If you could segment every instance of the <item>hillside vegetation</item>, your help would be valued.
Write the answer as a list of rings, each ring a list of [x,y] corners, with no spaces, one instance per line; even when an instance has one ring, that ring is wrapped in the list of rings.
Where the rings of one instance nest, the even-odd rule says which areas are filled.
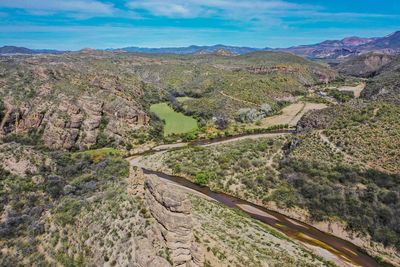
[[[275,160],[279,160],[279,153],[285,139],[283,138],[274,139],[270,138],[265,139],[249,140],[244,140],[236,142],[206,147],[191,147],[174,151],[167,152],[161,155],[150,156],[146,161],[149,165],[156,165],[162,170],[172,174],[186,177],[196,183],[208,186],[214,190],[224,192],[241,197],[251,198],[255,200],[267,200],[271,188],[278,184],[277,175],[275,168],[277,166]],[[165,164],[165,166],[159,166],[159,163]]]
[[[373,76],[384,66],[388,64],[394,60],[397,56],[381,53],[371,52],[373,53],[368,53],[357,56],[352,57],[345,61],[339,64],[336,68],[339,72],[339,73],[351,76],[362,77],[368,78]]]
[[[386,65],[378,71],[376,76],[371,79],[367,84],[366,88],[362,94],[363,97],[372,100],[382,100],[391,102],[396,104],[400,104],[400,56],[397,56],[392,62]]]
[[[307,129],[318,129],[322,131],[319,135],[322,141],[330,142],[338,151],[343,152],[337,154],[347,155],[348,161],[360,164],[366,168],[377,168],[385,172],[392,173],[400,173],[400,164],[398,163],[400,142],[400,137],[399,118],[400,110],[398,105],[382,102],[374,102],[354,101],[342,106],[329,108],[321,111],[308,114],[301,120],[298,126],[299,130],[303,131]],[[317,151],[313,150],[307,153],[312,154]],[[318,159],[318,153],[313,156]],[[323,141],[323,136],[328,137]],[[327,162],[331,159],[327,157]]]
[[[155,156],[151,156],[145,161],[148,166],[165,172],[186,177],[196,183],[206,185],[217,191],[228,193],[258,203],[269,205],[273,202],[282,208],[300,208],[308,212],[312,221],[332,221],[344,222],[348,231],[370,236],[375,242],[400,249],[398,226],[400,189],[399,165],[400,138],[399,119],[400,111],[399,106],[383,102],[366,102],[362,100],[353,100],[346,104],[308,113],[298,124],[299,134],[292,137],[271,139],[245,140],[206,147],[190,147],[168,152]]]
[[[117,218],[121,221],[125,220],[118,232],[129,232],[134,231],[135,223],[143,232],[145,221],[145,213],[141,213],[132,221],[133,216],[140,210],[144,208],[140,200],[127,194],[126,187],[126,179],[129,173],[129,167],[127,162],[111,153],[75,154],[58,152],[44,153],[28,146],[21,147],[15,143],[1,146],[12,146],[12,150],[2,151],[1,155],[13,151],[12,155],[8,153],[7,158],[14,163],[13,166],[30,166],[23,172],[19,172],[17,168],[10,168],[9,164],[2,161],[0,165],[0,194],[1,202],[0,211],[2,219],[0,223],[0,266],[60,265],[67,266],[86,266],[91,262],[103,263],[108,261],[113,262],[130,253],[129,248],[118,248],[122,242],[107,234],[109,230],[116,231],[117,226],[111,222]],[[90,225],[95,221],[99,221],[98,225],[85,230],[85,227]],[[116,256],[112,254],[117,250],[121,253]],[[92,242],[85,242],[89,237]],[[130,220],[132,224],[125,224]]]
[[[334,79],[335,72],[323,66],[290,54],[274,52],[259,52],[238,56],[206,55],[144,55],[128,53],[116,53],[85,50],[79,53],[68,53],[57,55],[41,55],[0,57],[1,136],[8,136],[18,133],[20,139],[32,134],[46,146],[53,149],[80,150],[106,146],[132,147],[152,138],[160,138],[151,131],[153,119],[149,113],[151,104],[168,101],[173,97],[186,95],[194,97],[185,102],[185,113],[206,121],[216,116],[232,119],[240,108],[258,108],[263,104],[268,103],[278,110],[281,102],[289,101],[296,95],[305,93],[307,87]]]

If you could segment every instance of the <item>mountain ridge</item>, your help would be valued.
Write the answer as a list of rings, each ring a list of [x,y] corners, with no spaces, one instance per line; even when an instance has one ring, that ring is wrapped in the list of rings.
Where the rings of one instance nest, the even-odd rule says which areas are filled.
[[[57,54],[62,53],[67,51],[61,51],[53,49],[31,49],[24,47],[12,46],[6,45],[2,47],[0,47],[0,55],[19,54]]]
[[[314,44],[294,46],[286,48],[258,48],[243,46],[235,46],[219,44],[209,46],[193,45],[182,47],[167,47],[153,48],[132,46],[120,48],[96,49],[95,50],[114,52],[128,52],[150,54],[175,54],[179,55],[198,54],[212,54],[221,51],[225,51],[233,55],[240,55],[260,51],[278,51],[287,52],[314,59],[340,59],[375,51],[390,54],[396,54],[400,53],[400,30],[383,37],[376,37],[366,38],[354,36],[346,37],[340,40],[327,40]],[[31,49],[23,47],[9,46],[0,47],[0,54],[4,55],[11,54],[54,54],[63,53],[69,51],[62,51],[47,49]]]

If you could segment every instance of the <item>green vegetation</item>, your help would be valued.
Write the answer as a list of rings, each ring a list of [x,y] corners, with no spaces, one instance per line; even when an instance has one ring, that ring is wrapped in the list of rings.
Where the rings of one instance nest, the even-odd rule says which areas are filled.
[[[190,147],[168,152],[159,158],[149,159],[163,162],[166,168],[175,174],[186,177],[201,185],[206,185],[213,189],[250,200],[261,201],[265,204],[272,201],[283,207],[300,207],[309,211],[315,221],[336,220],[347,222],[348,230],[370,235],[372,240],[388,246],[400,247],[398,224],[399,202],[400,179],[399,175],[400,141],[399,117],[400,111],[398,106],[386,103],[357,101],[353,100],[341,106],[336,106],[306,115],[300,123],[303,128],[301,133],[289,139],[288,143],[283,139],[268,139],[246,140],[207,147]],[[281,149],[285,149],[285,153],[280,153]]]
[[[8,143],[10,142],[14,142],[18,143],[22,145],[32,145],[40,147],[44,145],[41,139],[42,135],[41,133],[36,131],[33,128],[26,133],[13,133],[9,135],[4,138],[4,142]]]
[[[126,189],[124,182],[129,173],[128,163],[124,160],[113,155],[116,151],[105,149],[83,153],[48,152],[41,150],[36,151],[31,147],[14,148],[20,144],[14,144],[12,155],[22,161],[28,159],[35,167],[28,170],[22,175],[13,174],[0,166],[0,211],[4,216],[0,226],[0,247],[9,248],[10,252],[1,252],[0,265],[9,266],[18,266],[19,263],[24,262],[29,265],[39,264],[43,266],[50,265],[46,258],[50,255],[55,261],[67,266],[86,266],[83,251],[75,245],[78,240],[60,240],[60,233],[64,233],[82,217],[82,212],[90,210],[92,205],[88,199],[94,196],[99,201],[113,193],[113,199],[118,200],[116,196]],[[46,246],[47,257],[35,248],[39,246]],[[52,232],[48,230],[50,221],[54,223]],[[49,239],[55,239],[55,244],[51,245]],[[78,228],[74,227],[73,233],[76,234]]]
[[[280,151],[285,141],[285,138],[260,138],[255,140],[250,139],[207,147],[189,147],[165,153],[162,158],[148,158],[152,161],[162,161],[170,171],[177,175],[183,176],[201,185],[206,185],[217,191],[221,191],[237,196],[266,201],[275,196],[278,197],[277,193],[274,194],[272,189],[280,185],[275,168],[280,157]],[[284,184],[281,187],[283,191]]]
[[[354,93],[350,91],[340,91],[336,89],[334,89],[329,91],[328,95],[333,97],[334,98],[339,102],[342,103],[347,102],[354,98]]]
[[[158,104],[154,104],[150,107],[150,111],[154,113],[161,119],[165,121],[164,134],[165,136],[172,135],[176,135],[188,133],[196,131],[198,129],[197,122],[194,118],[189,117],[175,111],[166,103],[160,103]]]
[[[200,172],[196,174],[194,178],[194,182],[198,184],[203,186],[207,185],[209,181],[216,178],[216,174],[212,172]],[[175,170],[175,173],[177,173],[179,172]],[[179,166],[178,164],[177,166]]]
[[[120,156],[122,155],[122,151],[114,148],[104,147],[104,148],[89,150],[73,153],[73,155],[77,156],[86,155],[90,156],[92,158],[101,158],[108,155],[113,156]]]
[[[242,212],[236,209],[230,209],[221,204],[215,203],[192,195],[191,199],[193,207],[194,218],[201,223],[194,229],[196,238],[200,245],[209,253],[206,257],[206,261],[213,258],[215,262],[212,266],[264,266],[267,264],[273,266],[335,266],[334,264],[319,257],[296,243],[291,241],[287,236],[268,226],[256,220],[251,218]]]

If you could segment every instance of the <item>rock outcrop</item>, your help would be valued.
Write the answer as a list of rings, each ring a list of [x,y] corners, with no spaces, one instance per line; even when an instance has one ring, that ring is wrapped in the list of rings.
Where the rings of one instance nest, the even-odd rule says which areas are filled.
[[[5,101],[5,115],[0,121],[0,137],[16,133],[40,132],[43,143],[48,147],[54,149],[71,150],[72,148],[81,149],[88,149],[96,143],[100,134],[111,140],[118,142],[123,140],[123,136],[130,130],[146,125],[149,120],[146,114],[125,101],[120,99],[115,100],[121,104],[114,104],[117,106],[122,105],[125,107],[114,110],[107,104],[100,100],[101,98],[82,97],[76,104],[64,98],[58,103],[51,103],[47,102],[43,103],[38,99],[33,100],[17,106]]]
[[[166,243],[167,248],[170,250],[170,256],[171,260],[175,266],[203,266],[203,258],[201,253],[194,240],[191,210],[192,209],[190,200],[183,193],[175,192],[164,183],[154,176],[149,176],[145,183],[145,196],[148,207],[152,215],[156,220]]]
[[[366,78],[375,76],[379,71],[383,67],[387,65],[397,58],[393,55],[382,53],[368,53],[357,56],[353,57],[339,64],[336,68],[341,74],[359,77],[364,77]]]
[[[68,57],[52,57],[40,56],[27,58],[9,58],[0,60],[0,138],[15,134],[35,133],[40,139],[44,145],[52,149],[68,150],[77,149],[81,150],[90,148],[97,144],[106,145],[112,143],[118,144],[124,142],[130,132],[147,125],[149,118],[139,100],[143,95],[143,84],[134,76],[130,73],[117,71],[113,67],[107,68],[108,62],[96,67],[85,59],[81,59],[77,55],[72,62]]]
[[[144,198],[144,189],[145,177],[143,172],[141,168],[134,166],[130,165],[130,171],[128,179],[128,187],[127,189],[129,194],[135,195],[139,197]]]

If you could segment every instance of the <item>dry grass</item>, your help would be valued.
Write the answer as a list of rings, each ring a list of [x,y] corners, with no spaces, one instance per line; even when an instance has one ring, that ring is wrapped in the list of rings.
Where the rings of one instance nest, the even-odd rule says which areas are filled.
[[[255,125],[250,127],[255,128],[266,128],[278,125],[284,125],[286,124],[293,128],[305,113],[311,110],[316,110],[323,109],[327,107],[327,105],[319,103],[298,102],[290,105],[282,109],[281,114],[265,118],[265,119],[261,120],[261,125]]]
[[[366,85],[367,84],[363,82],[358,85],[353,87],[351,86],[343,86],[338,88],[339,91],[350,91],[354,93],[354,97],[357,98],[359,98],[361,93],[364,89]]]

